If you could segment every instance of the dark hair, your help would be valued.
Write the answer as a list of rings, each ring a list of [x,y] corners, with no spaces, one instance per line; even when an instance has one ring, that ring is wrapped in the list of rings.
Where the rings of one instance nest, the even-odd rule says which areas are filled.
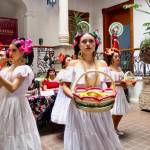
[[[81,37],[86,34],[88,34],[92,36],[93,38],[94,36],[95,42],[96,42],[96,38],[98,37],[95,37],[95,35],[89,32],[81,34],[77,35],[74,39],[74,42],[77,42],[77,44],[74,44],[74,53],[77,58],[78,58],[78,54],[80,50],[79,46]],[[98,48],[99,44],[97,42],[96,44],[95,51],[96,52]]]
[[[105,61],[106,61],[108,66],[110,66],[112,63],[113,57],[115,53],[118,53],[120,55],[118,52],[115,52],[110,55],[105,55],[107,54],[104,55]]]
[[[114,55],[114,53],[111,55],[106,55],[104,56],[108,66],[110,66],[112,64],[112,60]]]
[[[34,52],[33,51],[27,55],[22,56],[26,59],[26,65],[30,65],[28,66],[32,65],[34,57]]]
[[[49,76],[49,72],[54,71],[55,73],[55,77],[56,75],[56,70],[53,68],[49,68],[47,72],[46,77],[47,79]]]
[[[71,56],[69,55],[65,55],[65,57],[62,62],[62,68],[65,68],[66,59],[69,57],[71,58]]]

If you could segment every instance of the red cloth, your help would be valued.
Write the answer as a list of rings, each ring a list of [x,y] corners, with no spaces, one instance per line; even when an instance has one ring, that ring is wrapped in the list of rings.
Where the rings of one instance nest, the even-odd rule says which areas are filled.
[[[112,34],[112,48],[114,48],[119,49],[119,45],[118,36],[116,34]]]
[[[43,82],[44,83],[42,84],[47,86],[47,89],[58,88],[59,87],[59,83],[55,81],[44,80]]]

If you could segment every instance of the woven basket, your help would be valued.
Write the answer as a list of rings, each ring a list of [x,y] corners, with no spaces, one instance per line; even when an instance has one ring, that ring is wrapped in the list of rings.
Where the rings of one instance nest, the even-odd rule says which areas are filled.
[[[127,85],[128,86],[134,86],[136,82],[136,80],[132,72],[131,71],[127,71],[124,75],[123,83],[124,81]]]
[[[80,76],[74,85],[73,90],[74,100],[74,104],[75,102],[76,107],[84,111],[91,112],[102,112],[110,110],[113,106],[115,99],[116,94],[115,90],[115,86],[114,82],[111,77],[107,74],[99,71],[90,71],[86,72]],[[109,80],[112,84],[111,85],[112,88],[108,88],[104,89],[97,87],[86,87],[86,84],[84,87],[80,87],[78,84],[78,83],[82,77],[90,73],[97,73],[102,75],[109,79]]]

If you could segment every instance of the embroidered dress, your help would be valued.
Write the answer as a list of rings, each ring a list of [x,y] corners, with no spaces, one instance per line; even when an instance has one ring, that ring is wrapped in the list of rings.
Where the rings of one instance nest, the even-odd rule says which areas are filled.
[[[116,90],[117,94],[116,96],[114,105],[112,109],[111,108],[111,113],[114,115],[123,115],[127,113],[129,109],[129,106],[127,101],[126,96],[124,92],[124,90],[122,86],[116,86]],[[120,72],[115,71],[111,70],[111,77],[112,77],[114,81],[118,81],[122,79],[123,79],[124,73],[122,71]]]
[[[67,115],[70,102],[70,98],[65,95],[61,86],[62,85],[60,85],[56,99],[53,107],[51,117],[51,121],[58,124],[66,124],[66,119]],[[58,74],[56,78],[56,79],[60,81],[65,78],[65,69],[63,70],[61,70]]]
[[[0,93],[3,93],[0,98],[0,150],[41,150],[41,146],[40,139],[36,124],[35,119],[33,115],[28,101],[25,96],[26,92],[34,77],[34,75],[30,67],[26,65],[22,65],[15,68],[12,73],[1,70],[0,75],[12,81],[18,76],[22,76],[26,78],[24,80],[23,82],[17,90],[11,93],[5,88],[3,87],[0,88]]]
[[[69,106],[68,114],[66,124],[64,139],[64,150],[121,150],[122,148],[121,144],[115,131],[114,128],[110,111],[102,112],[86,112],[82,110],[77,109],[72,100]],[[73,84],[84,72],[84,70],[81,65],[82,64],[78,64],[74,67],[68,67],[68,69],[65,74],[68,74],[68,81],[72,82],[73,80]],[[107,68],[103,67],[102,69],[102,67],[97,69],[100,71],[108,73],[107,72]],[[78,83],[81,84],[85,81],[81,79],[82,80]],[[91,70],[86,70],[89,71]]]

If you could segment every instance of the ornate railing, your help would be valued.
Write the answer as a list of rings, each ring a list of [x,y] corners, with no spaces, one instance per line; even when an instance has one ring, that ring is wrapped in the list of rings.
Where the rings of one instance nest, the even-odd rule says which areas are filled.
[[[123,49],[125,50],[121,50],[121,67],[123,70],[125,72],[129,70],[133,71],[135,76],[150,76],[150,64],[146,64],[142,61],[140,61],[139,54],[139,49]],[[47,46],[33,46],[35,54],[35,58],[37,61],[35,62],[37,66],[36,67],[37,70],[35,71],[39,74],[46,73],[49,67],[53,67],[53,65],[59,63],[56,61],[55,48],[57,47]],[[97,52],[96,57],[98,60],[103,59],[103,53],[98,53]],[[2,50],[5,50],[9,47],[6,45],[4,46],[0,46],[0,50],[2,47]],[[33,66],[34,68],[34,65]]]
[[[50,47],[41,46],[39,47],[34,47],[34,50],[37,50],[37,62],[38,74],[44,73],[48,71],[47,70],[50,68],[53,68],[54,66],[54,64],[58,63],[56,59],[55,51],[54,48]]]
[[[150,76],[150,64],[147,64],[142,61],[140,61],[139,53],[139,49],[137,48],[135,49],[122,49],[121,52],[121,64],[120,64],[122,69],[124,72],[129,71],[129,70],[133,72],[135,76]],[[97,52],[96,57],[98,60],[100,59],[103,59],[103,53],[98,53]]]

